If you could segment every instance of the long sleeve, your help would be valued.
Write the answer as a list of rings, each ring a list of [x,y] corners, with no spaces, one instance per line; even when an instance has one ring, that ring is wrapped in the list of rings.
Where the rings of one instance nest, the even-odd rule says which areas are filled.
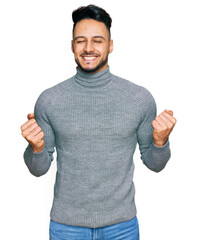
[[[167,163],[170,158],[171,154],[169,146],[169,141],[163,146],[162,147],[158,147],[154,144],[152,134],[153,131],[152,122],[155,118],[156,114],[156,105],[154,100],[152,96],[148,91],[145,97],[145,101],[143,101],[143,108],[141,107],[143,110],[142,115],[142,119],[141,123],[138,128],[137,133],[137,137],[142,160],[145,165],[150,169],[155,172],[159,172],[164,169]]]
[[[35,118],[38,124],[41,128],[45,135],[44,137],[45,145],[45,146],[42,152],[38,153],[33,152],[33,151],[30,145],[29,144],[24,153],[24,159],[27,166],[29,170],[33,175],[38,177],[43,175],[47,172],[50,167],[51,163],[53,159],[53,156],[55,144],[55,136],[52,128],[48,119],[47,113],[47,109],[50,105],[50,99],[48,98],[49,94],[47,96],[44,91],[38,99],[35,106]]]
[[[45,149],[40,153],[33,153],[32,149],[28,147],[25,153],[25,161],[31,173],[37,176],[41,176],[47,172],[53,159],[54,147],[57,152],[57,156],[56,160],[57,166],[56,179],[54,187],[54,199],[50,214],[51,220],[68,225],[95,228],[107,226],[129,220],[135,217],[137,212],[135,202],[135,187],[133,179],[134,169],[133,156],[138,142],[142,160],[147,167],[154,171],[158,172],[164,168],[170,156],[169,141],[162,147],[156,147],[153,142],[152,132],[153,132],[152,122],[156,115],[156,105],[152,96],[146,89],[127,80],[111,74],[108,69],[92,74],[86,73],[78,69],[77,74],[73,77],[62,82],[43,92],[36,102],[35,109],[35,118],[45,134]]]

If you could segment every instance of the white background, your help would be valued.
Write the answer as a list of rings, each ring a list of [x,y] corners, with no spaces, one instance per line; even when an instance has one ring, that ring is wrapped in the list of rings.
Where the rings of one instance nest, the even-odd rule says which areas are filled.
[[[156,100],[159,113],[166,108],[174,110],[174,114],[177,119],[177,123],[170,137],[172,156],[165,169],[159,173],[155,173],[149,170],[143,165],[137,148],[135,155],[135,170],[136,200],[141,240],[174,240],[197,239],[196,223],[197,207],[197,173],[196,141],[197,131],[197,112],[196,108],[197,96],[195,83],[197,79],[197,11],[196,1],[188,0],[169,0],[113,1],[99,0],[95,1],[37,0],[32,1],[26,0],[8,0],[0,2],[0,76],[1,132],[0,217],[1,239],[42,240],[48,240],[49,214],[53,197],[53,189],[55,177],[56,165],[54,161],[48,173],[40,178],[36,178],[29,173],[23,159],[23,153],[27,144],[21,135],[20,127],[26,120],[26,116],[29,112],[33,112],[35,101],[42,91],[74,75],[76,66],[73,55],[70,49],[72,33],[72,22],[71,15],[72,11],[80,6],[92,3],[102,7],[108,11],[113,19],[112,26],[112,37],[114,41],[114,52],[110,55],[109,62],[111,72],[147,88],[152,94]]]

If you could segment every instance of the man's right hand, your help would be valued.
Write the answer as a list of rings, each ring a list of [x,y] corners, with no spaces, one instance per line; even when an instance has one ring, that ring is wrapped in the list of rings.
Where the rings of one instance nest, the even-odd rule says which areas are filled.
[[[44,133],[37,123],[35,119],[34,113],[31,113],[27,115],[28,121],[21,126],[21,133],[24,138],[28,141],[31,146],[33,151],[36,152],[41,152],[44,148],[45,143],[43,139],[44,137]]]

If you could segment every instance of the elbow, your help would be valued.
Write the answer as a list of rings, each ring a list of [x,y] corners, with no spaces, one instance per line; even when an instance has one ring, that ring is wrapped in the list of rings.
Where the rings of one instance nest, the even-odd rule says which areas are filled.
[[[155,165],[148,164],[144,164],[148,167],[147,168],[156,173],[158,173],[162,171],[165,167],[167,163],[166,161],[165,163],[161,164],[153,164]]]
[[[27,162],[25,161],[27,167],[29,171],[32,175],[36,177],[40,177],[46,174],[48,171],[50,167],[50,163],[42,165],[38,164],[34,164],[31,162]]]
[[[41,159],[34,159],[32,156],[32,158],[25,155],[24,156],[25,163],[29,171],[33,176],[38,177],[45,175],[48,171],[50,167],[51,163],[50,159],[48,157],[43,160]]]
[[[161,172],[164,168],[165,167],[161,168],[151,168],[153,169],[149,168],[149,169],[156,173],[157,173]]]
[[[31,169],[31,171],[29,168],[30,173],[35,177],[40,177],[46,174],[48,172],[46,171],[35,171]]]
[[[171,156],[171,154],[169,150],[166,154],[158,155],[152,154],[148,159],[144,160],[144,163],[148,168],[154,172],[158,173],[162,171],[166,166]]]

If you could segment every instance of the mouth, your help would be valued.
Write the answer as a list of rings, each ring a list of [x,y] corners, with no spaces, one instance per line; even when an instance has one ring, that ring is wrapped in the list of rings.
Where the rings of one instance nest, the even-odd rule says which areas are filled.
[[[81,56],[83,60],[87,63],[90,63],[95,61],[98,57],[98,55],[86,56],[88,55],[84,56],[83,55]]]
[[[85,60],[88,61],[92,61],[96,59],[98,57],[81,57]]]

